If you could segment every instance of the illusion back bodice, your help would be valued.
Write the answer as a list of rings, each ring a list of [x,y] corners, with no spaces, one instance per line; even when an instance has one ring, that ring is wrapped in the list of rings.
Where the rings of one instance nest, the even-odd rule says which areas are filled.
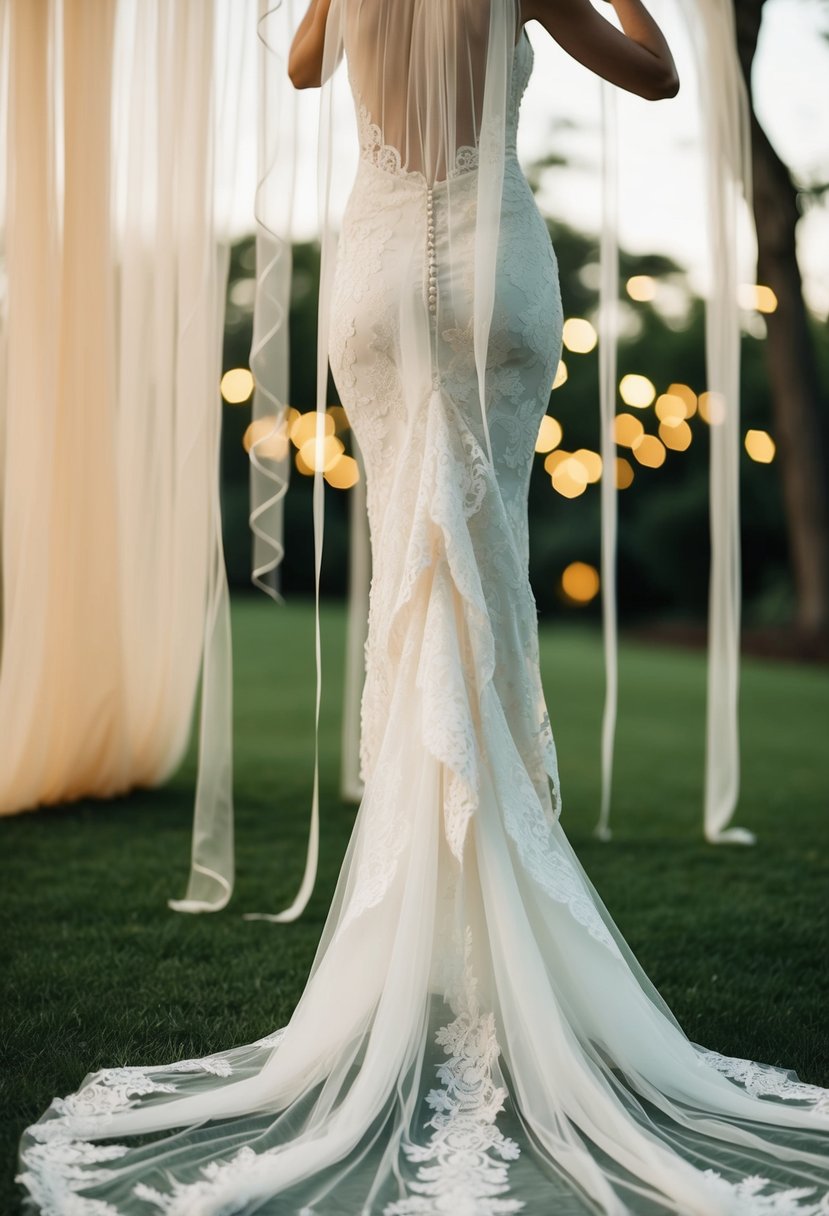
[[[405,0],[390,6],[385,0],[349,0],[343,32],[349,79],[358,119],[361,156],[391,173],[419,175],[431,184],[476,167],[481,129],[489,27],[489,6],[479,0],[457,0],[435,19],[434,5]],[[514,155],[520,102],[532,70],[533,52],[526,32],[522,29],[506,72],[505,151]]]

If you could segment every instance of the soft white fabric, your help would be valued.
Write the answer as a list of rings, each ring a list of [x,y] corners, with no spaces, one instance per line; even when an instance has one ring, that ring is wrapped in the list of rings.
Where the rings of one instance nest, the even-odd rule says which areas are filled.
[[[308,983],[289,1023],[258,1043],[167,1066],[104,1070],[52,1106],[23,1139],[21,1177],[35,1208],[50,1216],[291,1214],[405,1216],[448,1212],[478,1216],[520,1212],[820,1216],[829,1201],[829,1091],[800,1082],[790,1071],[718,1055],[689,1041],[627,947],[568,844],[559,821],[561,798],[554,741],[540,683],[535,606],[527,576],[527,485],[537,431],[559,352],[562,318],[554,250],[514,152],[518,108],[533,59],[527,38],[505,46],[494,21],[485,50],[509,57],[495,72],[506,88],[491,296],[476,287],[483,143],[466,147],[461,158],[406,161],[398,112],[386,131],[361,67],[362,34],[346,22],[343,32],[361,131],[361,156],[333,267],[327,334],[333,372],[365,460],[373,566],[362,740],[364,795]],[[474,312],[489,305],[483,429]],[[421,0],[397,0],[390,44],[418,11]],[[372,14],[379,0],[345,0],[346,15]],[[400,91],[408,80],[398,61],[388,79]],[[480,67],[481,43],[465,48]],[[512,0],[492,1],[508,16]]]
[[[729,825],[737,804],[740,780],[739,727],[739,660],[741,576],[739,523],[740,385],[740,328],[738,294],[738,236],[740,220],[751,196],[751,182],[748,104],[736,47],[734,6],[726,0],[680,0],[695,55],[705,157],[710,287],[706,310],[706,351],[707,385],[713,395],[710,419],[710,530],[711,543],[704,819],[704,835],[710,843],[754,844],[755,837],[748,829]]]
[[[234,122],[243,64],[242,44],[221,14],[254,15],[248,3],[147,0],[6,0],[0,6],[0,96],[5,162],[0,202],[3,264],[0,276],[0,513],[2,517],[2,667],[0,671],[0,814],[163,782],[179,764],[188,740],[202,659],[205,654],[200,799],[230,802],[230,641],[218,498],[219,397],[231,184],[235,175],[236,144],[219,139],[220,121]]]
[[[699,98],[709,280],[706,304],[706,362],[708,387],[715,395],[710,428],[710,526],[711,548],[708,620],[709,628],[703,834],[710,843],[754,844],[754,833],[729,824],[737,807],[740,783],[739,713],[740,569],[739,499],[740,321],[738,302],[738,234],[751,194],[750,143],[748,128],[748,101],[737,54],[733,4],[728,0],[675,0],[693,52],[694,79],[682,86],[694,88]],[[616,450],[612,435],[616,396],[618,253],[616,241],[616,140],[613,101],[608,88],[603,85],[603,217],[601,238],[600,375],[602,454],[604,468],[611,468]],[[596,835],[608,840],[618,685],[615,563],[617,522],[614,478],[605,478],[601,487],[602,543],[602,597],[606,684],[601,746],[602,792]]]

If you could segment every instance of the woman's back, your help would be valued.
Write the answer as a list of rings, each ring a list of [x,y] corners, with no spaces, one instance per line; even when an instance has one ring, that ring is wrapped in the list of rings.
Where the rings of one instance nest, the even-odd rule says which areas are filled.
[[[478,148],[490,36],[491,5],[488,0],[384,0],[342,0],[342,33],[352,91],[367,120],[380,129],[382,145],[396,150],[402,169],[421,173],[431,182],[445,177],[447,165],[454,166],[458,148]],[[510,15],[513,44],[516,25],[514,0],[494,0],[499,9]],[[507,47],[492,48],[508,68]]]

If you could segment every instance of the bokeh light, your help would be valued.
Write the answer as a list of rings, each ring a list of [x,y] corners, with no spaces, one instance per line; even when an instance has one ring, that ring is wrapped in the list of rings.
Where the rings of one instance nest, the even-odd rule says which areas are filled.
[[[626,289],[629,296],[632,300],[639,302],[647,302],[651,301],[655,298],[657,285],[653,277],[646,275],[635,275],[628,279],[626,285]]]
[[[725,401],[721,393],[713,391],[707,391],[700,394],[698,400],[698,408],[700,417],[710,425],[720,425],[725,419]]]
[[[653,435],[646,434],[637,439],[632,446],[633,453],[637,461],[644,466],[654,468],[660,467],[664,463],[666,456],[666,449],[660,439]]]
[[[587,471],[582,463],[572,455],[569,455],[555,465],[552,471],[551,480],[554,489],[563,496],[567,498],[574,498],[583,493],[588,483]]]
[[[600,585],[599,573],[595,567],[585,562],[577,561],[570,563],[561,574],[561,589],[568,600],[575,604],[586,604],[593,600],[598,593]]]
[[[319,467],[322,472],[327,472],[333,468],[340,458],[344,450],[344,446],[341,440],[333,435],[326,435],[322,441],[321,446],[321,461]],[[316,438],[309,438],[300,446],[299,451],[303,464],[312,472],[317,468],[317,442]]]
[[[652,403],[656,395],[655,387],[648,377],[638,374],[628,374],[622,377],[619,386],[619,391],[623,401],[629,406],[637,408],[646,408]]]
[[[683,420],[677,422],[669,421],[661,422],[658,429],[659,437],[667,448],[677,451],[684,451],[690,446],[693,437],[691,429],[687,422]]]
[[[557,368],[555,377],[552,386],[552,390],[555,390],[561,387],[568,380],[568,370],[566,364],[563,360],[560,360]]]
[[[563,461],[569,458],[573,454],[562,449],[558,449],[550,452],[545,458],[544,463],[544,468],[547,473],[551,475],[556,467]]]
[[[754,284],[741,284],[738,290],[738,301],[741,307],[761,313],[768,314],[775,312],[778,306],[778,301],[774,290],[766,285]]]
[[[635,475],[633,467],[627,459],[623,457],[617,457],[615,461],[616,487],[620,490],[628,488],[632,484]]]
[[[614,424],[614,439],[617,444],[623,446],[630,446],[643,435],[644,429],[642,422],[632,414],[623,413],[615,415]]]
[[[585,470],[588,484],[595,483],[599,481],[602,471],[602,460],[600,454],[590,449],[581,448],[576,450],[573,454],[573,458],[581,464]]]
[[[582,354],[588,353],[594,349],[598,340],[597,332],[591,322],[583,318],[573,318],[566,319],[563,328],[563,343],[566,348],[573,353]]]
[[[335,432],[338,433],[349,429],[349,423],[345,409],[340,405],[333,405],[328,407],[326,413],[333,419]]]
[[[541,421],[535,447],[535,451],[539,453],[549,452],[560,444],[563,433],[561,424],[554,418],[546,414]]]
[[[670,393],[666,393],[658,396],[654,407],[657,417],[668,426],[677,424],[686,418],[686,408],[685,403],[681,397]]]
[[[332,467],[324,473],[326,481],[333,487],[339,489],[349,489],[359,481],[359,467],[356,459],[348,455],[342,454]]]
[[[776,453],[776,446],[771,436],[765,430],[751,429],[746,432],[744,443],[746,451],[751,459],[759,463],[771,463]]]
[[[695,413],[697,409],[697,397],[695,393],[687,384],[675,382],[668,385],[667,395],[679,397],[684,402],[686,419],[692,417]]]
[[[290,428],[290,438],[296,447],[301,449],[306,442],[316,436],[317,420],[317,411],[309,411],[297,415]],[[333,436],[335,432],[335,421],[330,413],[324,413],[323,418],[323,435],[328,436]]]
[[[287,456],[289,448],[287,420],[283,420],[275,429],[276,415],[267,415],[250,423],[244,432],[243,443],[244,450],[249,453],[254,444],[257,444],[255,455],[257,459],[284,460]]]
[[[220,388],[222,396],[228,404],[241,404],[248,401],[254,389],[254,379],[249,369],[245,368],[234,368],[225,372],[221,379]]]

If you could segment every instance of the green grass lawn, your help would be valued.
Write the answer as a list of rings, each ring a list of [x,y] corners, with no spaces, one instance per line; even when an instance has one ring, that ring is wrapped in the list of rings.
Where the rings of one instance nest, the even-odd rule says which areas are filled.
[[[356,811],[337,797],[344,613],[335,605],[323,608],[324,694],[321,735],[322,846],[319,883],[302,921],[283,926],[242,921],[244,910],[277,910],[291,899],[301,876],[309,814],[313,755],[313,613],[306,603],[277,609],[263,600],[243,599],[234,604],[237,837],[238,886],[231,906],[219,915],[190,917],[168,912],[165,900],[185,892],[195,768],[192,753],[167,787],[111,802],[84,802],[0,822],[2,837],[4,936],[2,1052],[4,1170],[0,1184],[0,1214],[17,1210],[11,1175],[19,1132],[57,1095],[73,1090],[88,1071],[104,1066],[163,1062],[249,1042],[288,1020],[308,971]],[[794,1068],[802,1079],[829,1086],[827,1039],[827,827],[829,676],[825,670],[745,660],[742,677],[742,796],[736,822],[756,830],[759,843],[752,849],[707,846],[701,838],[705,667],[704,655],[630,643],[622,645],[612,843],[593,839],[600,787],[598,761],[603,672],[600,639],[591,629],[542,623],[542,663],[547,700],[559,751],[566,832],[621,930],[691,1039],[724,1052]]]

